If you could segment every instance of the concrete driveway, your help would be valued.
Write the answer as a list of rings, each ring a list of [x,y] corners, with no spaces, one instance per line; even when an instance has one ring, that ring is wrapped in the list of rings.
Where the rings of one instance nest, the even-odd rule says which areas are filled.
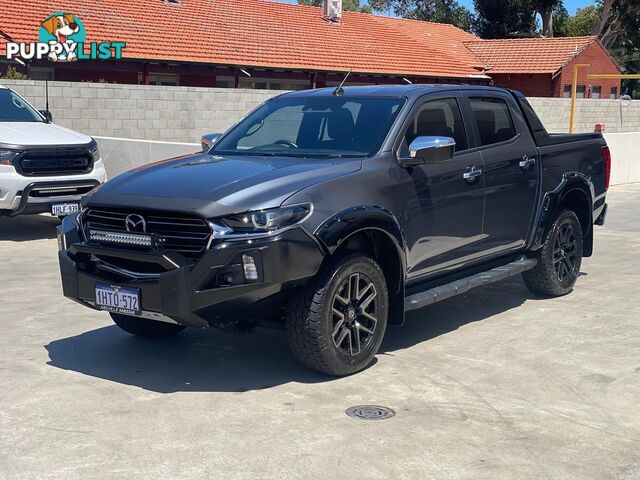
[[[119,331],[105,314],[93,312],[61,297],[54,230],[58,220],[43,216],[19,219],[0,219],[0,479],[335,479],[640,479],[640,184],[612,188],[609,195],[610,213],[606,227],[597,227],[594,258],[586,259],[574,293],[559,299],[540,299],[529,293],[518,277],[414,313],[404,327],[390,328],[377,363],[361,374],[342,379],[327,378],[298,366],[288,351],[283,334],[263,330],[247,336],[232,336],[215,330],[189,331],[177,339],[147,342]],[[389,420],[363,421],[345,416],[344,409],[361,403],[392,407],[398,414]]]

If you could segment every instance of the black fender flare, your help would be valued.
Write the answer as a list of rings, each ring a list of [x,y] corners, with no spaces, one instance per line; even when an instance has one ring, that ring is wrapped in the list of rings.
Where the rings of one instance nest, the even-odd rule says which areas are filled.
[[[402,229],[395,215],[388,210],[378,206],[368,205],[361,205],[348,208],[333,215],[323,222],[314,232],[315,237],[321,242],[328,252],[332,254],[351,237],[359,233],[372,230],[382,232],[392,241],[396,248],[396,254],[400,261],[400,272],[398,272],[398,286],[390,296],[389,322],[393,324],[402,324],[404,320],[404,307],[405,285],[407,265],[407,250]]]
[[[572,192],[578,191],[588,206],[588,217],[581,218],[581,223],[585,222],[588,227],[587,231],[583,233],[585,244],[584,256],[591,256],[593,241],[593,233],[592,220],[595,191],[594,185],[590,178],[579,172],[568,172],[563,174],[561,181],[554,190],[546,193],[543,198],[534,233],[531,249],[536,250],[542,247],[542,243],[552,225],[562,201]]]

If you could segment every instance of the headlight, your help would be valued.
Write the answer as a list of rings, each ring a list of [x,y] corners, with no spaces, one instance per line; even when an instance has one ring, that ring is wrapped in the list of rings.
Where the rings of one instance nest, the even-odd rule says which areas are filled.
[[[221,238],[231,238],[236,235],[268,234],[294,225],[302,222],[312,213],[312,204],[298,204],[300,205],[289,206],[246,213],[228,216],[213,220],[215,226],[223,226],[216,230],[216,237]]]
[[[101,155],[99,147],[97,143],[96,143],[90,147],[90,151],[93,157],[94,163],[96,163],[101,160]]]
[[[13,160],[21,153],[20,151],[0,149],[0,165],[6,165],[10,166],[13,165]]]

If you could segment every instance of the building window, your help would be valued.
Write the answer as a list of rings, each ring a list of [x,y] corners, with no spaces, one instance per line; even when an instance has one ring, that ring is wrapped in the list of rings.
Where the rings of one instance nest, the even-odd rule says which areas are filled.
[[[576,98],[585,98],[586,88],[586,86],[584,85],[578,85],[577,88]]]
[[[610,99],[617,99],[618,94],[618,90],[617,87],[612,87],[610,91]]]
[[[163,73],[148,73],[148,79],[149,85],[164,86],[179,86],[179,74]],[[144,84],[144,77],[142,73],[139,73],[138,78],[138,84]]]
[[[33,67],[29,69],[29,78],[32,80],[47,80],[51,81],[55,80],[55,72],[53,68],[47,68]]]
[[[566,98],[570,98],[571,96],[571,85],[565,85],[564,88],[563,93],[563,97]]]
[[[594,99],[600,99],[601,97],[601,90],[602,90],[601,86],[594,86],[592,87],[591,98]]]

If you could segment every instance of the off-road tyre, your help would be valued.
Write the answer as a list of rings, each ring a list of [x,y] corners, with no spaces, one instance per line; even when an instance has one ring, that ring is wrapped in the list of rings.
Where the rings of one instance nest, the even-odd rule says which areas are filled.
[[[552,226],[547,234],[542,248],[538,251],[537,256],[538,263],[534,268],[523,273],[524,282],[532,292],[546,296],[555,297],[565,295],[571,292],[579,274],[582,259],[583,247],[582,229],[578,218],[573,211],[565,209],[559,212]]]
[[[177,335],[186,328],[182,325],[174,324],[146,319],[145,318],[137,317],[114,313],[109,314],[116,325],[126,332],[139,337],[154,339],[165,338]]]
[[[296,290],[286,306],[285,318],[288,341],[293,354],[306,366],[317,371],[336,376],[350,375],[366,368],[371,364],[382,342],[387,325],[389,300],[385,275],[376,261],[361,254],[355,253],[339,256],[328,263],[310,283]],[[349,294],[349,303],[344,302]],[[361,293],[361,299],[356,298]]]

